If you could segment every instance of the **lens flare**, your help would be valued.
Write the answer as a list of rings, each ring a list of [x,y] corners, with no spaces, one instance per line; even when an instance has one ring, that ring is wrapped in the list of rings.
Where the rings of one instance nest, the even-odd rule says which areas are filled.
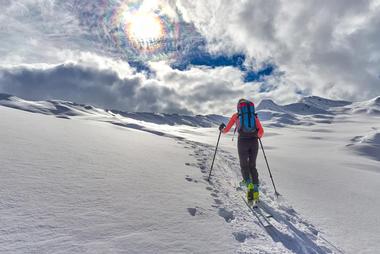
[[[141,46],[144,44],[150,44],[151,41],[159,39],[163,37],[164,35],[161,21],[158,16],[150,13],[137,13],[133,16],[127,17],[126,30],[129,38],[134,42]]]
[[[104,5],[105,13],[102,17],[101,23],[103,27],[103,33],[120,51],[124,52],[130,60],[160,60],[174,57],[180,48],[181,26],[182,22],[180,15],[176,17],[164,12],[170,8],[159,1],[129,0],[120,1],[112,0],[105,0]]]

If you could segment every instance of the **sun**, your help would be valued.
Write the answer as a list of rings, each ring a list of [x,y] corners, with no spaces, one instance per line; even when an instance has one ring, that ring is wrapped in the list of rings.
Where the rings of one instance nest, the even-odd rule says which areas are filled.
[[[163,26],[160,18],[157,14],[153,13],[142,12],[138,12],[131,15],[126,18],[126,31],[129,38],[135,45],[141,48],[148,48],[153,46],[158,40],[164,36]]]
[[[188,31],[187,26],[182,26],[183,23],[180,15],[175,12],[169,4],[165,3],[167,1],[147,0],[104,0],[110,3],[103,18],[104,26],[103,27],[107,40],[113,43],[117,50],[130,59],[141,60],[157,60],[175,58],[182,49],[182,43],[181,39],[185,36]]]

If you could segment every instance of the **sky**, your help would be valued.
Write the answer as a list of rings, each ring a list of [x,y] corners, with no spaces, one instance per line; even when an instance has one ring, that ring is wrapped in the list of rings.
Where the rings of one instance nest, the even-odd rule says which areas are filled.
[[[120,110],[188,114],[229,114],[235,112],[238,99],[247,98],[256,102],[269,98],[279,103],[295,102],[303,96],[314,95],[329,98],[355,101],[370,99],[380,95],[380,0],[235,0],[191,0],[79,0],[0,0],[0,93],[6,93],[33,100],[59,99],[94,105],[103,108]]]

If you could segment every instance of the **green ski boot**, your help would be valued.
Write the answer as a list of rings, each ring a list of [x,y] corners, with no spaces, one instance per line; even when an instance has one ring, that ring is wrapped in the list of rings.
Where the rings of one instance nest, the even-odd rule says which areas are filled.
[[[257,184],[256,183],[253,187],[253,201],[256,203],[260,202],[259,201],[259,185]]]
[[[254,185],[251,183],[249,183],[247,187],[247,201],[249,205],[253,205],[254,201]]]

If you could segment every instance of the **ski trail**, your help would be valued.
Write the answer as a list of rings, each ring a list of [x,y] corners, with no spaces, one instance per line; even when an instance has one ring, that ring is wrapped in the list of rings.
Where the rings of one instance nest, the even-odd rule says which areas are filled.
[[[207,179],[214,150],[213,146],[183,139],[177,141],[192,152],[189,154],[194,157],[197,163],[186,163],[187,166],[195,167],[200,169],[203,177],[199,179],[191,178],[191,181],[196,181],[204,184],[206,189],[210,191],[210,195],[215,202],[211,205],[217,214],[223,218],[232,228],[235,239],[240,243],[240,247],[236,253],[292,253],[301,254],[308,253],[313,254],[336,253],[342,253],[344,252],[323,237],[322,233],[314,226],[306,220],[301,217],[286,201],[278,201],[273,197],[274,195],[271,190],[264,180],[260,179],[261,198],[260,209],[255,212],[248,208],[244,200],[245,193],[237,184],[240,180],[240,167],[238,158],[230,153],[219,148],[215,161],[214,169],[209,183]],[[263,214],[259,213],[267,213],[273,217],[268,218]]]
[[[281,209],[277,210],[269,205],[264,201],[260,202],[260,207],[266,212],[272,215],[273,219],[278,223],[286,226],[288,231],[293,235],[293,239],[298,242],[298,246],[302,247],[300,250],[296,249],[292,250],[296,253],[326,253],[330,253],[334,250],[341,253],[343,252],[329,242],[327,242],[324,238],[320,237],[321,240],[325,241],[326,244],[333,248],[331,249],[325,247],[327,246],[319,246],[317,242],[319,241],[318,236],[320,233],[310,224],[304,221],[300,225],[296,226],[301,222],[295,218],[297,217],[292,217],[287,214],[282,215],[281,210]],[[303,226],[307,226],[306,230],[303,230],[297,227],[302,227]],[[290,245],[289,247],[295,247]],[[283,210],[286,210],[286,208],[282,209]]]

